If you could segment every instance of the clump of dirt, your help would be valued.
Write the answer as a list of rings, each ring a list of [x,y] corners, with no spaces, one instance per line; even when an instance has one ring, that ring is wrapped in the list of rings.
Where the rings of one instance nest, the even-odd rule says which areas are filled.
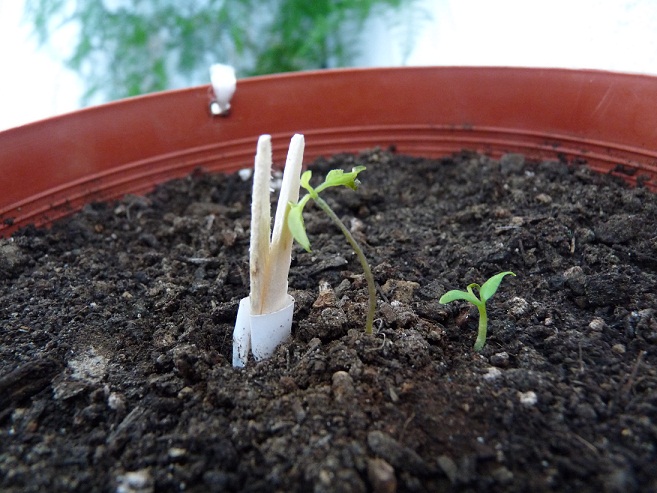
[[[360,190],[331,190],[325,197],[364,247],[380,290],[376,336],[363,334],[368,295],[359,263],[334,225],[316,209],[309,209],[305,219],[314,252],[295,249],[289,284],[296,299],[294,337],[269,360],[239,369],[231,368],[232,330],[239,299],[247,295],[250,183],[236,176],[197,174],[162,185],[146,197],[129,196],[116,203],[93,204],[47,229],[27,228],[0,242],[0,489],[7,492],[68,491],[164,492],[168,491],[409,492],[462,491],[657,491],[654,465],[657,458],[657,198],[643,188],[628,188],[617,180],[561,161],[533,163],[513,153],[496,160],[469,152],[440,159],[425,159],[376,150],[357,155],[340,155],[314,162],[315,175],[364,163]],[[438,304],[441,294],[506,270],[514,271],[489,303],[489,338],[482,353],[473,352],[478,312],[466,303]]]

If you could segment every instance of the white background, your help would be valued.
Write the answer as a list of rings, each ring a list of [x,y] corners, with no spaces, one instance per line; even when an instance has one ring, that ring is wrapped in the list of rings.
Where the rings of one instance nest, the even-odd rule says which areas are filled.
[[[383,21],[372,22],[367,32],[368,41],[358,65],[367,66],[412,65],[495,65],[588,68],[657,74],[657,0],[423,0],[424,6],[432,18],[423,24],[414,49],[408,56],[403,57],[399,32]],[[55,53],[37,49],[30,26],[22,23],[23,0],[0,0],[0,130],[77,109],[82,87],[76,76],[61,66]]]
[[[77,77],[63,67],[54,54],[44,50],[37,50],[35,38],[30,36],[31,26],[22,23],[23,11],[23,0],[0,0],[0,130],[23,124],[50,116],[78,109],[82,87]]]

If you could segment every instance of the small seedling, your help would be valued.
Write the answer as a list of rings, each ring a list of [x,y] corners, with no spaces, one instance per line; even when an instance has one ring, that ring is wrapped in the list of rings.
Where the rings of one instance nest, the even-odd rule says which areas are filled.
[[[305,171],[301,176],[300,185],[309,192],[295,204],[291,202],[288,217],[288,227],[295,240],[307,251],[311,251],[310,244],[306,231],[302,213],[305,206],[311,198],[320,207],[339,228],[356,254],[361,264],[368,287],[369,297],[369,306],[366,324],[366,334],[373,334],[373,321],[376,308],[376,290],[373,275],[363,251],[347,228],[330,207],[318,194],[330,187],[345,186],[355,191],[360,183],[357,179],[357,175],[366,168],[362,166],[357,166],[347,173],[338,169],[329,171],[324,182],[315,188],[309,184],[312,174],[310,170]]]
[[[477,307],[479,312],[479,318],[478,335],[474,345],[475,351],[481,351],[485,345],[487,332],[487,325],[488,321],[486,307],[486,302],[496,293],[503,278],[507,275],[515,276],[514,272],[506,271],[493,276],[489,279],[481,286],[479,284],[473,283],[467,286],[467,291],[453,290],[447,292],[440,298],[439,302],[443,304],[458,300],[468,301]],[[478,290],[479,298],[475,295],[473,289]]]

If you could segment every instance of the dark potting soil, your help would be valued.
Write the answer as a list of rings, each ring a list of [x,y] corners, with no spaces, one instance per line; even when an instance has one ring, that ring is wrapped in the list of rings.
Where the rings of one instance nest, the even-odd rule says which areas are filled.
[[[632,492],[657,490],[657,197],[643,188],[627,188],[616,179],[560,162],[529,163],[516,154],[497,160],[467,153],[430,161],[377,150],[357,156],[338,156],[315,163],[316,177],[335,167],[367,166],[359,191],[331,189],[324,195],[363,246],[379,286],[377,333],[368,337],[363,331],[368,296],[360,265],[335,225],[314,206],[307,209],[306,220],[313,253],[294,249],[290,286],[296,299],[294,338],[269,360],[238,369],[231,368],[232,330],[239,299],[247,295],[251,181],[199,173],[164,185],[147,197],[127,197],[117,203],[92,205],[47,229],[28,228],[0,242],[0,490],[7,492],[128,492],[211,491],[350,492],[525,491]],[[473,351],[478,319],[476,309],[461,301],[442,306],[437,300],[447,290],[465,287],[506,269],[514,271],[489,302],[489,339],[481,355]]]

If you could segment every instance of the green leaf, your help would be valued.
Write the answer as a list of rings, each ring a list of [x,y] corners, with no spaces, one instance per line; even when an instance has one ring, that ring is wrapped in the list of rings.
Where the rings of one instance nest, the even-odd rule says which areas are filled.
[[[516,274],[510,271],[506,271],[493,276],[489,279],[481,286],[480,291],[480,295],[483,302],[485,302],[489,299],[496,293],[503,278],[507,275],[517,276]]]
[[[309,183],[312,176],[312,172],[311,170],[307,170],[301,175],[300,180],[300,186],[309,191],[313,190]]]
[[[462,300],[467,301],[477,306],[481,304],[481,302],[473,293],[464,291],[456,290],[451,290],[442,295],[440,299],[439,298],[439,303],[444,304],[454,301],[458,300]]]
[[[327,175],[324,182],[316,190],[318,193],[326,188],[338,186],[345,186],[355,191],[360,183],[356,178],[358,174],[367,168],[364,166],[358,166],[353,168],[351,172],[346,173],[340,169],[331,170]]]
[[[293,237],[307,252],[311,251],[310,243],[306,233],[304,220],[303,219],[303,208],[306,202],[295,204],[289,204],[289,210],[287,218],[287,225]]]

